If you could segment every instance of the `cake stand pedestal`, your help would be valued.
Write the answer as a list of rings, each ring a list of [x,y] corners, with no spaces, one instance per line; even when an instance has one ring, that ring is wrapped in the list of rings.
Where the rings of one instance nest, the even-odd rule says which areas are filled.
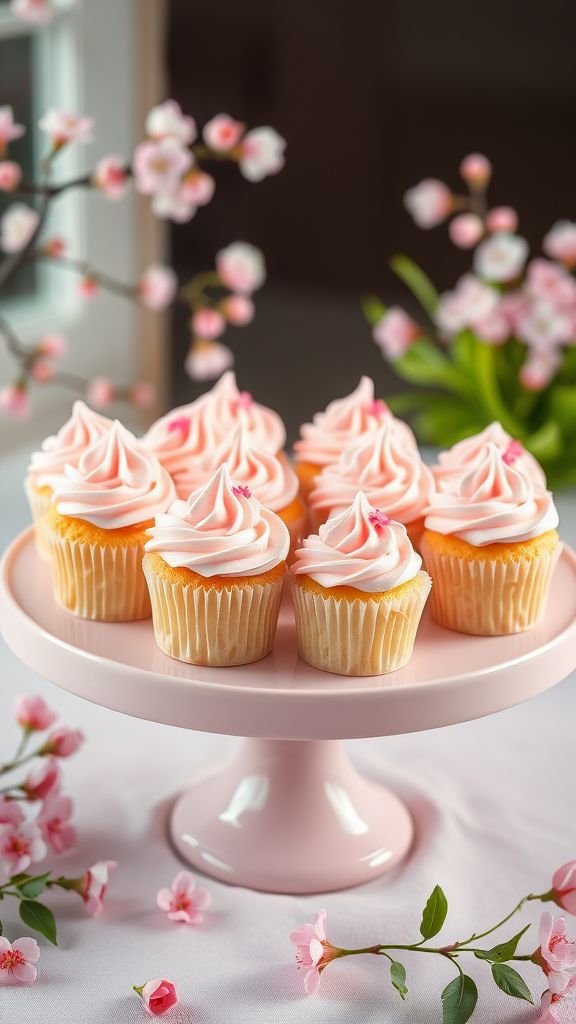
[[[345,888],[388,872],[406,855],[412,841],[412,821],[399,797],[355,772],[339,740],[396,734],[440,727],[491,714],[537,695],[562,680],[576,667],[576,556],[565,548],[558,563],[546,615],[533,630],[510,637],[467,637],[436,626],[425,611],[412,661],[407,667],[382,677],[350,678],[318,672],[299,660],[289,600],[282,607],[274,653],[256,664],[228,669],[192,667],[168,658],[156,647],[150,620],[124,624],[94,623],[72,617],[53,601],[49,568],[36,554],[32,529],[18,536],[5,553],[0,571],[0,626],[7,643],[24,663],[59,686],[90,701],[133,716],[195,730],[249,737],[229,765],[199,776],[174,806],[170,828],[172,841],[184,860],[221,880],[272,892],[305,893]]]

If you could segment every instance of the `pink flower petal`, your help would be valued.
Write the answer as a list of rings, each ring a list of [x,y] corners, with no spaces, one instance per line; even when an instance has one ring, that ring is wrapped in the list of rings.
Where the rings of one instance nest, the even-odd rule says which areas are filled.
[[[308,971],[307,971],[304,977],[304,987],[307,994],[311,995],[315,993],[320,983],[320,973],[314,968]]]
[[[32,963],[36,963],[40,956],[40,950],[37,941],[30,937],[23,937],[14,941],[12,945],[13,950],[19,951],[28,962]]]
[[[172,905],[173,895],[172,891],[169,889],[164,887],[159,890],[156,897],[157,904],[159,908],[165,911],[169,911]]]
[[[190,871],[181,871],[176,876],[172,884],[172,892],[174,893],[187,895],[192,893],[197,884],[195,877]]]

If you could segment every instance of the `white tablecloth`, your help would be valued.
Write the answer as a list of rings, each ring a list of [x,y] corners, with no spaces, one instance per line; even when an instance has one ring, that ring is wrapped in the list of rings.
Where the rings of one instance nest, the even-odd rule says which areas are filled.
[[[529,703],[487,719],[433,732],[350,743],[352,757],[360,768],[391,785],[405,798],[415,817],[418,838],[407,862],[397,874],[351,891],[319,897],[270,896],[207,881],[213,895],[213,910],[201,929],[174,925],[155,906],[156,889],[169,883],[181,865],[166,843],[166,819],[172,798],[196,767],[232,751],[239,740],[190,732],[127,718],[67,695],[28,670],[3,646],[1,652],[0,761],[11,755],[18,735],[9,708],[18,692],[41,693],[68,723],[82,727],[88,739],[83,750],[63,765],[66,787],[75,800],[78,848],[58,860],[58,869],[70,876],[100,857],[119,861],[101,920],[87,919],[77,897],[62,893],[49,899],[57,914],[60,944],[56,950],[43,941],[38,979],[34,987],[0,988],[0,1020],[17,1024],[129,1024],[146,1018],[130,986],[163,974],[177,984],[181,1003],[165,1018],[173,1024],[382,1024],[434,1024],[441,1019],[439,995],[453,973],[450,965],[429,956],[405,955],[410,996],[404,1005],[389,984],[386,963],[371,956],[330,965],[316,997],[304,998],[287,933],[323,905],[328,909],[330,935],[337,944],[349,946],[385,941],[416,941],[423,902],[438,881],[443,885],[450,903],[446,942],[492,924],[525,893],[547,889],[553,869],[576,855],[576,823],[574,785],[574,732],[576,696],[574,677]],[[469,969],[479,986],[478,1024],[532,1024],[538,1014],[499,992],[490,979],[488,966],[472,958]],[[28,520],[20,485],[27,457],[21,452],[2,461],[2,547]],[[0,904],[5,933],[12,938],[28,932],[19,922],[11,900]],[[575,544],[574,499],[566,496],[559,501],[565,538]],[[522,972],[538,996],[545,986],[538,969],[530,965]],[[541,905],[530,904],[521,921],[538,920]]]

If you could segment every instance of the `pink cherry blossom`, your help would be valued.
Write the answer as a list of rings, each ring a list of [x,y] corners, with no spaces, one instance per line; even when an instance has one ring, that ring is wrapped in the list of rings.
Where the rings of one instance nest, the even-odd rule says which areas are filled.
[[[50,794],[45,801],[38,817],[37,823],[41,830],[44,840],[56,854],[60,854],[73,846],[76,841],[76,830],[68,823],[73,811],[72,799],[58,794]]]
[[[144,194],[170,193],[179,188],[183,176],[190,167],[193,161],[192,153],[183,146],[179,140],[171,136],[167,136],[155,141],[146,141],[139,144],[136,148],[133,160],[133,169],[136,189]]]
[[[470,213],[464,213],[455,217],[449,224],[449,234],[453,243],[460,248],[467,249],[475,247],[484,235],[484,226],[482,220],[477,215]]]
[[[62,334],[53,333],[44,335],[39,340],[37,348],[39,353],[44,356],[50,358],[59,358],[66,354],[68,347],[66,338]]]
[[[237,326],[245,326],[253,320],[255,312],[255,308],[252,300],[243,295],[239,295],[233,294],[224,299],[221,305],[222,312],[230,324]]]
[[[542,994],[541,1003],[541,1015],[539,1019],[539,1024],[567,1024],[575,1019],[576,1007],[575,991],[576,987],[576,978],[572,977],[563,991],[558,993],[548,989]]]
[[[12,824],[8,823],[0,825],[0,867],[4,869],[5,873],[11,876],[27,870],[32,862],[40,861],[46,856],[47,848],[40,831],[34,823],[28,823]]]
[[[546,911],[541,917],[539,929],[539,961],[545,974],[550,978],[548,987],[558,992],[564,991],[570,979],[574,975],[576,968],[576,942],[568,939],[566,922],[565,918],[554,918],[550,912]]]
[[[404,205],[417,225],[424,229],[431,228],[441,223],[451,211],[453,204],[453,196],[447,186],[442,182],[436,179],[428,178],[406,192],[404,196]]]
[[[57,719],[57,714],[44,700],[41,696],[21,695],[16,696],[13,707],[16,721],[22,728],[30,732],[47,730]]]
[[[157,192],[153,197],[151,206],[153,214],[161,219],[167,219],[179,223],[189,222],[195,215],[197,211],[197,205],[189,200],[189,191],[184,183],[174,189]]]
[[[31,377],[38,383],[45,383],[53,378],[56,371],[52,364],[46,360],[39,358],[35,359],[31,365],[30,370]]]
[[[199,309],[192,317],[192,331],[195,337],[203,339],[211,339],[219,337],[224,332],[226,325],[225,318],[216,309]]]
[[[94,183],[109,198],[114,200],[122,198],[127,192],[129,185],[129,179],[124,160],[120,157],[112,154],[100,159],[96,165],[93,177]]]
[[[190,378],[197,381],[209,381],[217,378],[234,364],[234,355],[228,347],[217,341],[196,340],[190,349],[185,362],[185,369]]]
[[[476,251],[474,259],[474,268],[479,277],[487,281],[498,282],[508,282],[517,277],[523,270],[528,254],[528,243],[522,237],[506,232],[497,232],[481,243]]]
[[[103,907],[103,902],[110,879],[110,874],[117,866],[117,862],[110,860],[99,861],[92,865],[78,881],[78,890],[84,901],[88,913],[93,917],[97,917],[101,915]]]
[[[422,333],[418,325],[401,307],[395,306],[389,308],[373,329],[373,338],[388,359],[394,360],[402,357],[415,339]]]
[[[40,951],[36,940],[30,937],[22,937],[11,943],[4,936],[0,936],[0,984],[14,982],[27,984],[32,983],[36,980],[37,974],[36,964],[40,956]]]
[[[149,408],[153,403],[156,397],[156,389],[150,382],[144,381],[135,383],[130,390],[130,399],[134,406],[144,409]]]
[[[67,246],[64,240],[58,237],[55,237],[45,242],[42,247],[42,252],[51,258],[60,258],[66,250]]]
[[[59,148],[68,143],[77,141],[84,144],[91,143],[94,122],[92,117],[85,117],[69,112],[65,112],[50,108],[39,121],[39,127],[51,140],[53,147]]]
[[[550,302],[544,299],[537,299],[528,308],[524,315],[519,318],[517,326],[517,336],[534,349],[546,352],[555,347],[570,342],[574,337],[574,332],[572,320],[567,314]]]
[[[0,388],[0,411],[4,412],[18,420],[25,420],[29,417],[30,411],[30,404],[28,392],[25,388],[16,384]]]
[[[313,924],[304,924],[291,933],[289,938],[296,946],[296,957],[298,968],[304,968],[304,986],[307,994],[313,994],[318,987],[321,973],[328,964],[339,955],[340,951],[327,940],[326,933],[326,927],[327,912],[322,909],[315,916]]]
[[[572,914],[576,914],[576,860],[573,860],[560,867],[554,874],[552,882],[554,893],[555,902],[564,909]]]
[[[487,214],[486,219],[486,224],[487,228],[490,233],[503,232],[513,233],[517,230],[518,224],[518,214],[512,207],[506,206],[492,208]]]
[[[526,291],[531,296],[547,300],[559,307],[576,307],[576,282],[569,272],[563,267],[554,262],[543,259],[533,259],[528,265],[527,270]]]
[[[253,182],[259,182],[267,176],[278,173],[283,167],[285,163],[284,153],[286,146],[286,142],[273,128],[266,126],[250,130],[242,139],[239,147],[240,151],[239,167],[241,172],[246,179]]]
[[[106,408],[113,402],[116,396],[116,388],[113,382],[107,378],[98,377],[92,380],[88,385],[86,395],[88,402],[96,408]]]
[[[0,191],[11,192],[19,185],[22,179],[22,170],[19,164],[9,160],[0,162]]]
[[[206,123],[202,132],[204,141],[213,151],[222,152],[228,151],[237,145],[243,135],[245,128],[244,124],[235,120],[227,114],[219,114]]]
[[[510,336],[510,329],[509,322],[501,307],[501,302],[491,313],[486,316],[475,321],[473,327],[474,331],[481,340],[491,345],[499,345],[506,341]]]
[[[460,165],[460,172],[463,179],[468,184],[476,188],[484,188],[489,182],[492,172],[492,166],[488,158],[481,154],[477,153],[472,153],[464,158]]]
[[[560,357],[556,351],[546,352],[533,351],[529,354],[520,370],[519,377],[525,389],[529,391],[540,391],[547,387],[560,365]]]
[[[23,823],[24,817],[21,809],[18,803],[13,800],[9,800],[6,796],[0,794],[0,825],[5,825],[18,826]]]
[[[262,286],[266,277],[266,272],[262,252],[248,243],[236,242],[219,251],[216,256],[216,268],[223,284],[235,292],[245,295],[249,295]]]
[[[192,873],[188,871],[181,871],[176,876],[170,888],[161,888],[157,894],[157,904],[160,909],[166,911],[169,919],[178,922],[189,924],[201,924],[204,920],[203,911],[211,904],[211,894],[207,889],[198,884]]]
[[[449,338],[467,326],[473,328],[475,324],[484,322],[496,312],[499,304],[499,296],[496,290],[480,281],[473,275],[469,274],[461,278],[458,282],[455,291],[442,294],[435,313],[435,318],[441,332]]]
[[[183,203],[187,203],[192,207],[197,207],[207,205],[213,197],[215,190],[215,182],[212,176],[202,171],[192,170],[185,177],[180,188],[180,199]]]
[[[58,792],[60,780],[60,768],[56,759],[51,756],[47,756],[31,768],[22,786],[24,792],[28,800],[43,800],[47,797]]]
[[[161,1016],[177,1003],[178,999],[175,987],[171,981],[162,978],[158,978],[148,982],[142,986],[136,988],[143,1001],[146,1008],[151,1016]]]
[[[42,748],[42,755],[51,754],[57,757],[65,758],[73,755],[79,748],[84,740],[84,735],[80,730],[72,729],[65,725],[59,725],[49,735]]]
[[[39,224],[39,215],[37,211],[23,203],[18,202],[12,204],[3,215],[0,221],[0,247],[8,254],[19,252],[26,247],[33,237]]]
[[[176,294],[178,283],[175,271],[170,267],[159,264],[153,264],[146,269],[140,279],[138,287],[139,295],[142,302],[147,308],[157,311],[166,309],[172,302]]]
[[[175,139],[184,146],[190,145],[197,137],[196,123],[192,117],[183,114],[180,106],[174,99],[169,99],[149,110],[145,123],[147,135],[156,140],[167,138]]]
[[[546,254],[552,258],[556,259],[570,267],[576,266],[576,222],[571,222],[567,220],[563,220],[556,223],[551,229],[545,237],[543,241],[543,249]]]
[[[81,299],[88,302],[95,298],[99,291],[99,283],[92,277],[88,276],[84,276],[77,281],[76,288],[77,292]]]
[[[8,105],[0,106],[0,155],[4,153],[9,143],[23,136],[25,132],[25,127],[19,124],[14,121],[12,108]]]

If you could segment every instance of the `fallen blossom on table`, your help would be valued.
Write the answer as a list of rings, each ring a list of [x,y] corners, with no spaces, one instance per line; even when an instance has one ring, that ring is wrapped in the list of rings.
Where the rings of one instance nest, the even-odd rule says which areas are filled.
[[[148,1012],[154,1016],[161,1016],[179,1001],[174,984],[170,981],[162,978],[158,978],[147,982],[141,986],[133,985],[133,989],[141,998]]]
[[[173,921],[196,925],[203,923],[204,919],[203,911],[211,905],[211,894],[206,888],[199,884],[192,873],[188,871],[181,871],[176,876],[170,888],[162,888],[158,891],[156,899],[158,907],[166,912],[169,919]]]
[[[33,938],[27,937],[18,938],[11,944],[5,936],[0,936],[0,985],[12,982],[28,984],[32,983],[36,980],[37,974],[36,964],[40,956],[40,951],[37,943]]]

